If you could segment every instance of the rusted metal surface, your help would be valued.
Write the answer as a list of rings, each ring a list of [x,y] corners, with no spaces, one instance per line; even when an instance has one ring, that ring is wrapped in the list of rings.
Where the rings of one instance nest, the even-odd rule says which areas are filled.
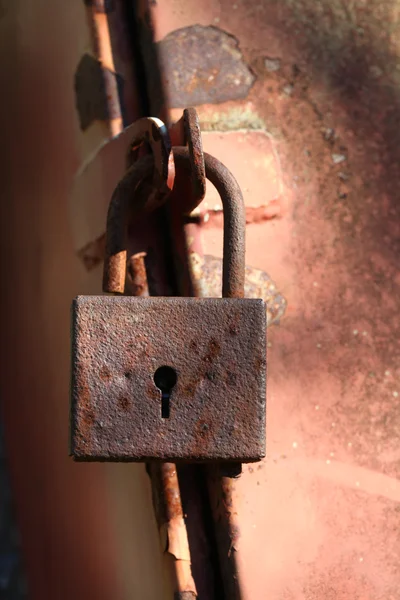
[[[231,298],[215,299],[170,298],[114,298],[89,296],[74,301],[73,342],[72,428],[73,432],[72,453],[76,459],[138,460],[223,460],[248,462],[259,460],[265,453],[265,383],[266,365],[265,308],[263,300]],[[176,372],[176,383],[171,391],[168,418],[163,418],[161,395],[154,378],[157,368],[166,365]]]
[[[133,255],[128,259],[127,270],[127,281],[126,283],[129,288],[129,292],[128,295],[143,297],[149,296],[149,290],[146,272],[146,252],[142,252]]]
[[[141,75],[138,63],[138,59],[134,35],[132,31],[133,25],[130,15],[131,7],[123,0],[112,0],[112,2],[107,1],[105,4],[109,38],[112,51],[113,65],[113,70],[122,78],[123,86],[119,90],[122,118],[124,127],[136,121],[139,117],[148,115],[145,109],[144,95],[144,91],[141,85]]]
[[[123,294],[125,290],[126,269],[128,241],[127,236],[128,226],[132,213],[137,215],[143,212],[147,197],[143,194],[134,195],[140,183],[153,175],[154,165],[154,160],[152,156],[145,156],[133,164],[115,190],[109,206],[107,219],[106,252],[103,281],[103,290],[110,293],[118,293]]]
[[[160,119],[151,117],[145,117],[135,122],[131,128],[132,134],[131,149],[130,147],[132,161],[137,160],[140,147],[144,141],[150,146],[154,159],[154,167],[153,184],[150,196],[147,200],[147,205],[149,210],[153,210],[157,208],[165,202],[165,198],[171,191],[174,185],[175,173],[175,167],[168,130],[164,124]]]
[[[206,180],[205,167],[200,126],[197,111],[193,108],[186,108],[183,113],[185,135],[185,139],[188,145],[191,162],[191,178],[194,199],[199,203],[204,198],[206,190]],[[185,210],[188,210],[188,205]]]
[[[398,213],[398,76],[396,71],[398,15],[396,2],[343,3],[336,1],[230,2],[166,1],[151,4],[160,13],[159,28],[165,32],[193,23],[216,23],[237,37],[258,79],[245,103],[215,107],[219,124],[235,128],[234,109],[252,126],[253,118],[279,138],[288,210],[281,222],[248,226],[248,260],[271,273],[288,296],[291,309],[283,323],[272,332],[271,369],[271,439],[268,460],[255,470],[246,469],[238,491],[242,541],[240,548],[247,598],[308,598],[397,598],[399,586],[397,550],[399,519],[397,403],[398,385]],[[12,96],[12,110],[21,113],[20,125],[34,129],[35,153],[22,182],[18,169],[6,169],[14,202],[4,207],[11,212],[2,222],[24,224],[15,215],[24,215],[29,226],[3,232],[12,272],[31,272],[32,278],[16,278],[12,290],[4,289],[11,310],[5,312],[10,381],[3,380],[9,442],[22,507],[28,496],[33,500],[23,518],[25,540],[41,540],[42,549],[35,544],[29,560],[35,597],[116,597],[115,581],[105,583],[111,571],[113,540],[108,541],[106,510],[96,513],[106,495],[96,477],[75,469],[69,479],[63,459],[65,431],[58,423],[59,402],[67,394],[59,365],[66,364],[63,337],[64,299],[74,293],[80,279],[65,243],[69,233],[65,217],[67,206],[55,213],[54,194],[62,201],[66,180],[57,175],[69,149],[75,121],[55,116],[49,121],[45,108],[69,97],[68,84],[72,64],[60,78],[60,68],[68,62],[51,60],[49,48],[69,46],[64,24],[67,3],[46,4],[46,14],[58,16],[49,27],[41,27],[39,48],[21,54],[20,89],[38,89],[41,102],[29,103]],[[7,3],[24,12],[22,45],[34,39],[37,27],[31,13],[34,2]],[[14,125],[10,127],[10,162],[19,165],[20,151]],[[62,255],[65,275],[54,287],[54,254]],[[25,314],[40,314],[45,307],[47,327],[35,330],[36,319],[23,319]],[[18,247],[38,248],[45,242],[47,250],[39,261],[33,252],[17,252]],[[110,553],[102,560],[88,551],[88,539],[93,549],[106,548]],[[37,416],[35,392],[44,417],[39,428],[31,427]],[[41,388],[50,370],[54,376],[55,390]],[[14,365],[25,364],[23,377],[13,376]],[[47,72],[55,85],[36,85]],[[8,237],[14,235],[15,251],[8,252]],[[34,192],[38,181],[44,192],[37,199]],[[332,147],[341,165],[332,166]],[[42,558],[51,552],[52,570]],[[36,347],[51,348],[37,357]],[[42,506],[52,507],[43,520]],[[126,552],[133,567],[139,560]],[[66,137],[52,135],[65,127]],[[44,486],[37,486],[38,467]],[[82,507],[82,494],[90,511]],[[76,584],[80,576],[88,585]],[[8,68],[14,67],[11,51]],[[271,57],[278,69],[271,71]],[[101,522],[101,537],[95,536]]]
[[[207,488],[207,482],[204,464],[177,463],[180,490],[191,555],[191,566],[193,577],[196,583],[196,587],[199,598],[206,598],[212,600],[220,600],[223,596],[223,586],[220,568],[213,521]]]
[[[231,600],[240,600],[242,592],[242,587],[239,577],[239,572],[236,560],[236,553],[232,546],[232,540],[238,540],[238,530],[232,516],[236,512],[229,501],[229,508],[226,502],[227,498],[232,499],[231,493],[232,487],[232,477],[236,477],[240,471],[240,464],[234,463],[230,468],[231,478],[226,469],[224,473],[217,471],[212,467],[206,467],[204,472],[203,483],[208,491],[207,499],[210,510],[211,526],[214,538],[213,547],[216,548],[218,557],[214,557],[214,562],[218,567],[218,573],[220,580],[219,590],[215,594],[215,598],[227,597]],[[192,223],[187,223],[185,227],[186,249],[188,260],[188,271],[181,278],[183,291],[189,287],[186,282],[190,281],[193,291],[198,296],[201,291],[201,287],[192,270],[190,256],[195,252],[201,252],[201,245],[199,238],[199,227]],[[202,556],[197,547],[193,558],[196,563]],[[174,231],[184,226],[177,216]],[[175,239],[175,248],[183,260],[182,251]],[[236,291],[240,296],[245,292],[240,285]],[[235,180],[232,184],[234,190],[238,187]],[[208,594],[211,598],[212,591],[208,587]],[[190,176],[190,170],[186,166],[186,173]],[[237,205],[242,207],[242,201]],[[242,215],[238,222],[242,222]],[[224,238],[224,251],[226,250]],[[220,290],[215,294],[219,296]],[[201,534],[200,530],[197,535]]]
[[[165,89],[161,77],[161,73],[159,61],[159,53],[154,40],[154,25],[152,17],[152,4],[147,0],[137,0],[134,4],[134,9],[136,25],[137,44],[139,51],[139,56],[142,63],[143,78],[141,83],[145,88],[147,94],[148,104],[147,109],[151,115],[156,115],[169,125],[169,110],[167,104],[165,93]]]
[[[191,550],[189,547],[188,534],[182,508],[180,487],[177,474],[178,466],[171,463],[157,463],[153,461],[147,464],[147,470],[151,480],[153,501],[164,558],[167,566],[172,590],[174,594],[174,600],[193,600],[197,597],[196,586],[192,574]],[[151,293],[158,295],[157,290],[158,284],[154,281],[148,282],[148,276],[155,271],[151,264],[151,254],[140,253],[132,256],[128,259],[126,293],[136,296]],[[207,598],[212,598],[212,585],[208,584],[207,574],[213,570],[210,564],[196,555],[196,575],[201,570],[201,577],[197,577],[201,592],[205,592]],[[202,515],[197,514],[196,525],[196,533],[203,531]],[[137,230],[128,231],[129,238],[128,243],[137,238]],[[175,135],[174,142],[181,142],[180,138]],[[189,494],[185,494],[193,497],[193,485]],[[195,507],[199,506],[195,493]]]
[[[193,108],[188,108],[183,111],[183,115],[169,128],[169,132],[173,146],[187,146],[189,150],[189,154],[191,167],[190,174],[182,169],[177,175],[171,197],[170,202],[172,217],[176,222],[174,228],[175,234],[182,238],[181,242],[184,241],[182,234],[184,226],[183,221],[181,217],[182,213],[188,214],[199,205],[205,196],[206,186],[206,179],[202,140],[199,121],[197,111]],[[179,252],[182,258],[186,251]],[[182,249],[185,243],[181,243]],[[189,295],[185,293],[182,295]]]
[[[93,121],[100,120],[107,122],[111,135],[116,135],[121,132],[123,125],[121,102],[123,79],[115,70],[115,66],[108,19],[108,13],[114,9],[113,3],[108,0],[96,0],[92,2],[86,2],[87,9],[87,19],[91,34],[94,57],[85,54],[79,64],[75,77],[75,84],[76,102],[82,130],[87,129]]]
[[[266,309],[267,327],[273,324],[278,324],[283,316],[287,306],[287,301],[279,291],[275,283],[265,271],[248,266],[245,266],[245,284],[244,289],[246,298],[262,298],[265,302]],[[220,293],[222,277],[223,260],[217,257],[206,255],[202,256],[193,251],[189,256],[192,274],[198,291],[197,295],[201,297],[218,297]]]
[[[235,512],[232,503],[232,492],[233,478],[239,475],[241,471],[241,463],[235,463],[230,466],[226,466],[225,473],[222,469],[205,467],[205,477],[213,522],[213,530],[219,559],[218,563],[219,571],[222,582],[222,588],[220,593],[231,600],[241,600],[242,590],[233,542],[237,540],[239,534],[234,517]],[[237,297],[244,297],[244,251],[245,247],[244,232],[244,205],[242,195],[239,187],[229,170],[214,159],[210,161],[209,155],[205,154],[206,174],[217,189],[221,199],[224,211],[224,226],[222,280],[222,294]],[[243,255],[233,265],[227,261],[232,260],[226,238],[226,233],[232,236],[231,226],[237,230],[236,240],[237,244],[236,250],[243,251]],[[200,286],[191,269],[191,275],[196,293],[200,292]],[[233,207],[235,211],[231,219],[231,202],[239,196]],[[265,330],[262,335],[265,339]]]
[[[227,465],[215,464],[206,467],[207,485],[209,499],[214,520],[214,528],[224,589],[224,597],[230,600],[241,600],[243,597],[237,562],[237,548],[240,535],[238,515],[234,503],[234,493],[236,482],[242,473],[242,468],[240,464]]]
[[[237,573],[235,569],[235,564],[230,558],[230,552],[227,564],[225,561],[225,550],[224,541],[232,537],[230,518],[220,519],[216,512],[214,515],[217,538],[217,543],[222,564],[224,587],[227,591],[231,589],[231,581],[237,581]],[[237,207],[240,211],[234,210],[233,221],[238,230],[244,225],[243,203],[239,188],[227,169],[222,177],[217,163],[214,167],[215,175],[216,179],[219,180],[218,191],[227,192],[228,194],[233,191],[236,196],[239,194],[239,201]],[[217,478],[213,486],[215,498],[219,498],[223,493],[223,489],[230,485],[230,479]],[[241,279],[236,277],[233,282],[233,287],[227,284],[228,293],[232,293],[240,298],[243,294],[242,283]],[[190,176],[196,175],[196,169],[192,167],[195,159],[193,149],[189,148],[189,164],[191,162],[191,171],[187,178],[190,182]],[[193,186],[193,195],[195,199],[193,205],[189,206],[189,195],[186,196],[186,203],[187,209],[192,208],[198,204],[196,188]],[[244,236],[237,236],[243,243],[238,246],[239,251],[244,248]],[[233,265],[244,264],[244,257],[239,264],[237,258],[233,257]],[[185,194],[176,194],[176,198],[182,197],[185,198]],[[183,228],[184,222],[182,221],[181,227]],[[194,151],[198,150],[198,144]],[[231,272],[235,274],[234,268]],[[210,172],[212,173],[213,169],[211,167]],[[230,246],[226,245],[226,249]],[[185,158],[188,167],[187,159]]]
[[[242,193],[235,179],[229,170],[217,159],[204,152],[206,175],[216,188],[220,195],[224,211],[224,251],[222,286],[222,293],[224,297],[236,298],[244,297],[245,241],[245,213]],[[188,149],[179,147],[173,149],[177,167],[190,172],[191,167]]]
[[[254,75],[245,62],[239,49],[237,39],[216,27],[198,25],[194,25],[171,32],[159,43],[161,60],[162,76],[167,90],[170,107],[182,107],[236,99],[246,97],[255,79]]]
[[[246,100],[198,108],[202,125],[227,131],[259,128],[271,134],[279,155],[283,178],[284,209],[277,219],[247,225],[247,262],[271,273],[288,300],[288,309],[279,326],[270,329],[269,383],[269,433],[268,458],[255,468],[245,468],[235,487],[235,502],[242,533],[236,545],[244,598],[285,598],[397,599],[400,586],[397,546],[399,527],[398,395],[399,389],[398,248],[399,210],[398,199],[399,129],[394,126],[398,114],[399,6],[398,0],[344,3],[337,0],[264,2],[222,0],[217,3],[192,0],[167,0],[152,7],[159,41],[172,31],[198,23],[214,23],[235,36],[257,78]],[[221,233],[214,228],[202,228],[204,252],[215,255],[215,240]],[[254,165],[243,163],[233,170],[239,182],[258,173]],[[215,144],[205,149],[221,159]],[[243,186],[246,205],[253,201]],[[232,146],[232,158],[237,154],[237,147]],[[260,165],[266,153],[259,152]]]
[[[107,121],[121,120],[121,111],[118,96],[118,88],[122,86],[122,81],[117,74],[102,66],[101,62],[96,57],[86,54],[80,59],[75,75],[75,84],[76,106],[79,117],[81,129],[84,131],[96,120]]]
[[[87,268],[92,268],[104,259],[104,243],[107,214],[111,198],[120,180],[126,175],[127,165],[131,164],[129,154],[134,124],[128,126],[118,135],[101,144],[81,166],[74,180],[70,196],[73,241],[76,252]],[[158,227],[158,221],[165,223],[165,216],[159,211],[152,211],[144,214],[139,230],[134,232],[134,236],[129,238],[132,247],[132,253],[146,251],[149,245],[165,246],[163,235],[163,230]],[[146,197],[146,210],[150,211],[148,204],[149,196],[152,190],[152,174],[149,174],[148,186],[141,185],[138,192]],[[165,270],[165,265],[161,254],[157,253],[160,271]],[[152,274],[158,280],[162,273]]]
[[[171,588],[175,599],[195,600],[197,598],[196,585],[193,579],[191,567],[191,553],[189,548],[188,535],[182,509],[180,488],[177,473],[177,466],[172,463],[158,463],[154,462],[147,463],[147,470],[151,481],[153,502],[164,559],[168,571]],[[151,293],[158,295],[159,282],[153,281],[154,271],[152,264],[153,252],[147,251],[131,255],[127,264],[126,282],[125,293],[134,296],[147,296]],[[128,228],[128,253],[133,241],[137,239],[141,224],[136,222],[133,228]],[[153,155],[159,166],[159,173],[163,157],[158,158],[153,149]],[[163,188],[155,181],[157,187]],[[149,284],[148,276],[151,280]]]
[[[174,598],[188,598],[192,600],[197,599],[197,593],[191,570],[190,554],[188,538],[182,507],[180,490],[176,465],[172,463],[160,463],[152,462],[147,464],[147,470],[151,479],[153,503],[163,552],[169,564]]]
[[[215,186],[220,194],[222,203],[224,207],[224,251],[223,284],[222,293],[224,297],[243,297],[244,291],[244,283],[245,223],[245,214],[242,193],[231,172],[215,158],[204,154],[206,175]],[[106,254],[103,285],[104,291],[114,293],[124,293],[125,287],[125,272],[127,256],[126,248],[127,242],[126,236],[129,213],[131,207],[137,215],[144,209],[147,199],[144,194],[138,194],[136,203],[131,196],[132,190],[136,190],[140,182],[150,176],[153,163],[152,157],[143,157],[140,161],[136,162],[117,186],[111,201],[107,219],[107,231]],[[191,172],[191,164],[189,150],[185,148],[173,148],[174,157],[177,167],[182,172]]]

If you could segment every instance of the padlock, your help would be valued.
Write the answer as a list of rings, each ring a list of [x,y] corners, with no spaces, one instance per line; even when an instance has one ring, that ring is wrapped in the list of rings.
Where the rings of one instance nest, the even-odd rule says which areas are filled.
[[[98,296],[79,296],[73,301],[72,422],[71,450],[75,460],[144,461],[152,460],[177,461],[222,461],[251,462],[259,460],[265,455],[266,393],[266,316],[264,300],[244,298],[244,258],[245,214],[241,192],[233,176],[219,161],[205,154],[206,174],[220,194],[224,210],[223,298]],[[106,292],[123,293],[126,265],[125,216],[126,204],[119,191],[111,199],[107,224],[107,244],[103,287]],[[174,148],[175,168],[191,170],[188,149]]]

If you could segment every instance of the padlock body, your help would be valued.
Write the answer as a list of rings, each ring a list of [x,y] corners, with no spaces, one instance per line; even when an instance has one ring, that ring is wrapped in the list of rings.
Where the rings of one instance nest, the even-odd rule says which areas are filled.
[[[231,461],[250,462],[260,460],[265,454],[266,402],[266,322],[265,303],[262,299],[124,297],[80,296],[73,303],[72,343],[73,347],[72,382],[71,451],[76,460],[144,461],[151,460],[178,461]],[[165,365],[175,372],[176,379],[168,398],[168,417],[163,409],[162,393],[154,381],[156,370]]]

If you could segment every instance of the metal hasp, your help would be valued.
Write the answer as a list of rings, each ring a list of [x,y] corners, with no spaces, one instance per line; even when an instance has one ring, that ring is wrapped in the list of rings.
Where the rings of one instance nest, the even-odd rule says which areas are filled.
[[[251,462],[260,460],[265,454],[266,321],[264,300],[244,298],[245,215],[242,194],[234,176],[216,159],[204,153],[205,173],[220,193],[224,209],[224,249],[222,298],[188,298],[78,297],[73,304],[72,450],[73,457],[78,460],[183,461],[220,461]],[[103,290],[115,294],[123,294],[125,290],[127,255],[127,231],[129,220],[145,208],[146,202],[139,192],[141,179],[151,173],[151,157],[144,157],[134,164],[114,191],[108,214]],[[176,147],[172,151],[176,173],[193,172],[192,148]],[[157,377],[161,370],[168,383]]]
[[[148,459],[198,461],[209,460],[250,462],[260,460],[265,451],[265,306],[261,299],[228,299],[104,297],[77,297],[74,303],[73,455],[78,459],[122,460],[143,461]],[[171,391],[168,417],[162,415],[162,394],[155,378],[158,368],[170,367],[176,373],[176,382]]]

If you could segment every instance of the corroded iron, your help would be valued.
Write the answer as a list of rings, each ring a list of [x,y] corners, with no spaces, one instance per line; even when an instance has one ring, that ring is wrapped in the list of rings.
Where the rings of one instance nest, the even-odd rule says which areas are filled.
[[[187,215],[191,213],[201,202],[205,196],[206,190],[206,179],[204,158],[200,126],[198,115],[195,108],[188,108],[183,111],[182,117],[170,127],[169,131],[170,137],[174,147],[181,146],[187,146],[189,152],[190,166],[190,173],[181,170],[177,171],[171,198],[171,205],[176,212]]]
[[[158,45],[164,83],[168,82],[168,94],[170,105],[176,108],[191,105],[199,105],[213,103],[219,103],[246,97],[255,80],[255,76],[246,63],[235,38],[217,27],[197,25],[182,27],[168,34]]]
[[[74,300],[73,339],[72,429],[73,433],[72,453],[77,460],[126,460],[141,461],[150,459],[195,461],[214,460],[249,462],[259,460],[265,454],[265,373],[266,369],[265,306],[263,300],[230,298],[203,299],[191,298],[148,298],[88,296]],[[177,379],[169,398],[170,408],[167,418],[163,415],[161,386],[154,377],[157,369],[165,365],[174,370]]]
[[[127,255],[127,228],[130,209],[136,215],[142,211],[146,205],[147,198],[143,195],[137,193],[138,201],[133,200],[132,195],[142,181],[150,176],[155,160],[149,155],[134,163],[125,176],[118,185],[111,200],[107,218],[106,253],[104,267],[103,288],[104,292],[123,294],[125,290],[125,279]],[[245,210],[241,191],[235,179],[231,173],[220,161],[204,152],[205,169],[207,178],[213,183],[220,195],[224,210],[224,254],[222,296],[227,297],[244,297],[245,250]],[[188,148],[182,147],[174,147],[173,152],[176,168],[190,174],[192,165]]]
[[[245,211],[242,193],[236,180],[230,171],[217,159],[204,152],[205,169],[207,177],[216,188],[220,195],[224,212],[224,233],[222,291],[223,297],[240,298],[244,297],[245,247]],[[174,147],[173,150],[176,167],[190,173],[191,165],[188,148]]]
[[[170,568],[171,579],[174,595],[174,599],[193,600],[197,598],[196,585],[193,578],[191,570],[190,551],[183,510],[177,468],[173,463],[161,463],[153,461],[147,464],[147,470],[152,482],[152,490],[153,504],[160,538],[161,546],[166,562]]]
[[[154,159],[153,186],[150,197],[147,201],[147,207],[153,210],[162,204],[165,200],[165,196],[169,194],[173,188],[175,175],[175,169],[170,139],[167,128],[160,119],[151,117],[145,117],[135,122],[131,127],[132,136],[131,145],[131,160],[135,161],[138,157],[139,148],[145,142],[150,146]]]
[[[130,286],[130,291],[129,295],[140,297],[149,297],[149,290],[146,271],[146,252],[141,252],[133,255],[128,260],[127,268],[126,285]]]
[[[153,211],[163,205],[170,194],[174,186],[175,176],[175,169],[174,158],[172,151],[171,142],[167,128],[161,120],[154,117],[143,117],[131,125],[131,132],[132,136],[130,148],[128,155],[128,164],[130,165],[135,163],[145,150],[145,143],[151,151],[154,161],[154,167],[152,179],[152,184],[144,195],[146,198],[146,202],[143,208],[149,212]]]
[[[223,298],[132,298],[80,297],[74,301],[73,316],[72,450],[74,458],[84,460],[126,460],[203,461],[212,460],[246,462],[259,460],[265,454],[265,421],[266,329],[265,306],[263,300],[244,299],[244,278],[245,224],[243,200],[239,186],[230,172],[217,160],[205,153],[205,172],[220,193],[224,211],[224,231]],[[106,255],[104,270],[104,291],[122,294],[125,290],[126,268],[126,233],[131,207],[140,212],[144,204],[134,200],[142,176],[146,176],[154,163],[153,157],[145,157],[136,162],[114,193],[108,213]],[[191,172],[190,148],[174,148],[174,159],[178,169]],[[167,373],[157,380],[157,374],[165,368]],[[168,383],[168,372],[173,374],[173,382]]]
[[[185,137],[188,146],[191,163],[191,178],[193,195],[198,204],[204,197],[206,190],[206,183],[205,164],[202,143],[200,127],[197,111],[193,108],[188,108],[184,110],[183,114]]]
[[[152,175],[154,167],[154,158],[150,156],[145,156],[133,164],[114,191],[110,204],[107,217],[106,254],[104,265],[103,280],[103,290],[106,292],[123,294],[125,290],[127,251],[128,244],[127,235],[127,230],[130,217],[140,214],[144,209],[147,197],[137,193],[136,202],[132,200],[132,195],[137,189],[140,183]]]

